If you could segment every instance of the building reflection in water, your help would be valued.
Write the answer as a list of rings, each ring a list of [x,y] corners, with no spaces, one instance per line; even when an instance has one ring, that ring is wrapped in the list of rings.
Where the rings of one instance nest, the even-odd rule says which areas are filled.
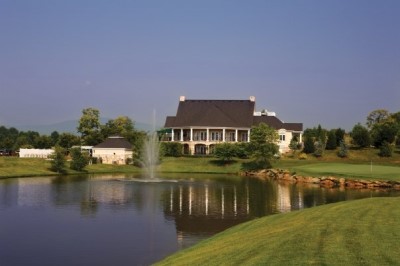
[[[197,239],[202,239],[240,223],[259,217],[278,213],[282,213],[332,202],[375,196],[391,196],[399,192],[383,191],[334,189],[324,189],[317,186],[288,184],[236,177],[214,177],[209,180],[204,179],[192,180],[184,179],[176,183],[151,183],[147,184],[130,182],[124,182],[113,176],[93,177],[85,176],[81,177],[65,177],[0,180],[0,207],[6,208],[15,204],[19,206],[40,206],[49,205],[64,206],[69,205],[79,209],[82,217],[95,217],[101,208],[112,209],[113,212],[129,212],[133,215],[147,215],[148,219],[152,219],[156,216],[164,217],[162,222],[175,225],[177,239],[180,246],[187,246]]]

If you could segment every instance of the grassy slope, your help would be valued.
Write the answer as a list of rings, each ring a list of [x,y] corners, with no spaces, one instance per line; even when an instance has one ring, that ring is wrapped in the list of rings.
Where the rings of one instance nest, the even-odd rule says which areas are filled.
[[[279,168],[286,169],[299,174],[315,176],[329,175],[371,179],[400,180],[400,151],[395,152],[393,157],[389,158],[382,158],[377,155],[377,151],[372,149],[364,150],[350,150],[349,158],[343,159],[337,157],[335,151],[326,151],[323,157],[319,158],[309,155],[307,160],[299,160],[296,155],[294,158],[286,157],[273,162],[273,166]],[[220,164],[215,158],[209,157],[181,157],[179,158],[164,158],[160,166],[158,166],[157,171],[165,173],[212,173],[233,174],[240,173],[242,160],[238,160],[226,165]],[[55,175],[49,170],[51,162],[41,159],[0,157],[0,177]],[[142,170],[132,166],[101,165],[99,164],[86,167],[86,173],[136,173]],[[68,169],[68,173],[73,174],[78,173]],[[371,161],[373,162],[372,174],[370,165]]]
[[[239,265],[244,263],[248,265],[369,265],[391,265],[400,263],[400,252],[398,248],[398,239],[400,239],[400,198],[371,198],[360,200],[330,204],[285,214],[274,215],[262,218],[236,226],[221,233],[192,247],[175,254],[162,261],[159,265],[218,265]]]

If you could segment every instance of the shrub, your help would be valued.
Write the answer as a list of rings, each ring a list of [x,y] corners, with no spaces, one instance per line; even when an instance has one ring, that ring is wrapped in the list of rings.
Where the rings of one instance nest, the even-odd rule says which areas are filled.
[[[393,146],[389,143],[385,141],[384,141],[380,147],[379,150],[380,150],[379,152],[379,156],[384,157],[391,157],[393,153]]]
[[[307,158],[307,154],[305,153],[301,153],[298,158],[301,160],[306,160]]]
[[[344,158],[348,156],[348,148],[344,141],[342,140],[340,143],[340,147],[338,152],[337,155],[342,158]]]
[[[80,149],[78,148],[75,148],[71,149],[71,157],[72,159],[70,163],[70,168],[77,171],[81,171],[87,166],[89,162],[89,158],[87,154],[86,153],[82,153]]]
[[[214,154],[216,157],[224,161],[229,161],[234,157],[237,155],[237,145],[235,144],[227,143],[223,143],[221,144],[217,144],[215,145]]]
[[[244,159],[249,158],[249,143],[245,142],[241,142],[236,144],[236,156],[239,158]]]
[[[265,169],[270,169],[272,166],[270,162],[268,161],[257,160],[253,160],[253,161],[242,163],[242,167],[241,167],[243,171],[255,171]]]
[[[325,145],[321,139],[320,139],[314,144],[315,146],[314,156],[318,157],[322,157],[325,149]]]
[[[175,142],[161,142],[160,146],[161,154],[164,156],[174,157],[178,157],[182,156],[183,146],[181,143]]]

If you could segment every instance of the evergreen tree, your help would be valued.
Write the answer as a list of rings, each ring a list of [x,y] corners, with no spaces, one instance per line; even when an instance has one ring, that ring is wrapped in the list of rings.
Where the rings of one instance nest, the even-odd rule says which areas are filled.
[[[348,148],[344,141],[341,141],[340,143],[340,147],[338,152],[338,156],[342,158],[347,157],[348,155]]]
[[[326,149],[329,150],[335,150],[337,148],[336,131],[337,130],[331,130],[328,132],[328,136],[326,145]]]
[[[306,137],[304,141],[304,145],[303,152],[307,154],[311,154],[315,152],[315,148],[313,139],[310,137]]]
[[[336,129],[335,133],[336,137],[337,147],[341,145],[339,144],[343,141],[344,141],[345,132],[346,131],[340,128],[339,128],[337,129]]]

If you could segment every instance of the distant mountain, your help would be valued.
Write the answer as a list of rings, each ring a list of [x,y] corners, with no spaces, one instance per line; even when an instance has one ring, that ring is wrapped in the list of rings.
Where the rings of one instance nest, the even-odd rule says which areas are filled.
[[[78,120],[69,120],[67,121],[50,124],[34,125],[25,125],[13,126],[14,127],[18,129],[20,131],[35,131],[41,134],[49,135],[54,131],[56,131],[60,133],[66,132],[75,134],[79,134],[78,133],[76,129],[78,125]],[[147,131],[151,131],[153,127],[151,124],[143,123],[139,122],[135,122],[135,128],[139,130]],[[101,118],[101,123],[104,124],[111,119],[105,118]],[[159,126],[155,127],[159,129]],[[7,127],[11,127],[11,126],[7,126]]]

